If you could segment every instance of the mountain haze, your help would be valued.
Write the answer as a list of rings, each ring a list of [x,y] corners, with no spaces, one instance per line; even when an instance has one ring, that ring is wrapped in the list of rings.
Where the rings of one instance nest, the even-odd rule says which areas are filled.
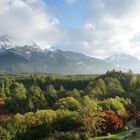
[[[31,41],[26,41],[22,39],[11,37],[7,35],[3,35],[5,36],[0,36],[0,71],[5,72],[9,72],[13,73],[18,72],[45,72],[49,73],[68,74],[92,74],[96,73],[97,74],[104,73],[108,70],[110,70],[114,68],[119,70],[128,71],[128,69],[132,69],[135,72],[140,72],[140,61],[136,58],[130,55],[124,54],[116,54],[106,58],[106,59],[102,60],[97,58],[87,56],[83,54],[74,52],[58,50],[48,50],[50,49],[42,50],[35,42]]]
[[[116,69],[125,71],[129,71],[127,70],[130,69],[136,73],[139,73],[140,71],[140,61],[135,57],[127,54],[121,53],[120,54],[116,54],[108,57],[104,59],[104,61],[112,65],[113,68]]]

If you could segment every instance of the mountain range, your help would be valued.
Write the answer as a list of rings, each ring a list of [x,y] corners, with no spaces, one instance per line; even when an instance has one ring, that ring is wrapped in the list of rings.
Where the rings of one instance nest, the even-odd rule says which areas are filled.
[[[115,69],[126,71],[130,69],[134,72],[139,73],[140,71],[140,61],[135,57],[130,55],[124,54],[116,54],[108,57],[104,59],[99,59],[94,57],[90,57],[83,54],[69,51],[57,50],[53,50],[53,51],[48,49],[42,50],[41,47],[34,42],[32,41],[26,41],[26,40],[13,37],[6,35],[2,35],[4,36],[0,36],[0,72],[20,73],[21,72],[43,72],[47,73],[68,74],[97,74],[104,73],[108,70]]]

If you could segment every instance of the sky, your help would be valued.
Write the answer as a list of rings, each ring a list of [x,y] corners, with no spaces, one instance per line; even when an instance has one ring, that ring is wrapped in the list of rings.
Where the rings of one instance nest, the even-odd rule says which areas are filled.
[[[140,0],[0,0],[0,35],[8,34],[17,37],[21,37],[26,39],[35,41],[42,48],[49,48],[52,46],[57,49],[67,50],[72,51],[79,52],[91,56],[95,57],[102,58],[118,53],[123,53],[130,54],[139,58],[140,59]]]

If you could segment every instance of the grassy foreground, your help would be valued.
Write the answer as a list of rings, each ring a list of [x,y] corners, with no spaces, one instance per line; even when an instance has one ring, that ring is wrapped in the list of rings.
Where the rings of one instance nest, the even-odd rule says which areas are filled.
[[[125,140],[140,140],[140,131],[137,131],[137,136],[136,137],[132,136],[127,137],[127,139]]]

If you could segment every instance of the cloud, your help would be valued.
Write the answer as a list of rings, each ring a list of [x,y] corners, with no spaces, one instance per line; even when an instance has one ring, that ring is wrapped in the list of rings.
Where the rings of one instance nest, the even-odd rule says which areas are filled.
[[[115,1],[109,0],[89,0],[89,5],[86,12],[87,17],[86,18],[86,23],[78,29],[66,32],[61,48],[68,50],[77,51],[92,56],[100,57],[102,58],[112,54],[115,53],[121,52],[139,56],[138,54],[140,54],[139,48],[140,42],[135,43],[133,38],[140,32],[140,18],[139,14],[140,10],[140,1],[138,0],[132,1],[134,0],[123,0],[125,1],[119,0]]]
[[[90,31],[90,29],[94,31],[96,29],[95,25],[91,23],[87,23],[86,25],[85,23],[85,28],[89,29]]]
[[[53,19],[51,24],[53,25],[58,24],[60,24],[60,22],[58,18],[55,18]]]
[[[77,1],[75,0],[66,0],[66,2],[70,4],[73,4]]]
[[[29,39],[34,40],[38,43],[43,47],[46,47],[51,43],[55,41],[59,41],[60,39],[61,30],[60,29],[58,25],[59,24],[59,20],[51,14],[45,2],[42,1],[44,0],[0,0],[0,33],[3,34],[9,34],[15,36],[20,36]]]
[[[62,29],[62,24],[67,22],[65,18],[63,18],[63,21],[59,20],[57,12],[53,13],[50,10],[49,5],[42,0],[0,0],[0,34],[9,34],[15,36],[20,36],[29,39],[34,40],[43,48],[51,47],[50,45],[58,44],[56,48],[67,50],[80,52],[92,56],[100,57],[102,58],[117,52],[122,52],[134,55],[140,57],[140,48],[139,50],[140,42],[140,18],[139,14],[140,10],[140,0],[115,0],[117,1],[109,0],[87,0],[86,2],[84,14],[78,16],[83,16],[84,22],[78,27],[73,29],[69,28]],[[75,4],[71,6],[76,6],[76,0],[64,0],[70,4]],[[71,24],[75,24],[75,21],[71,21]],[[70,12],[69,10],[66,12]]]

